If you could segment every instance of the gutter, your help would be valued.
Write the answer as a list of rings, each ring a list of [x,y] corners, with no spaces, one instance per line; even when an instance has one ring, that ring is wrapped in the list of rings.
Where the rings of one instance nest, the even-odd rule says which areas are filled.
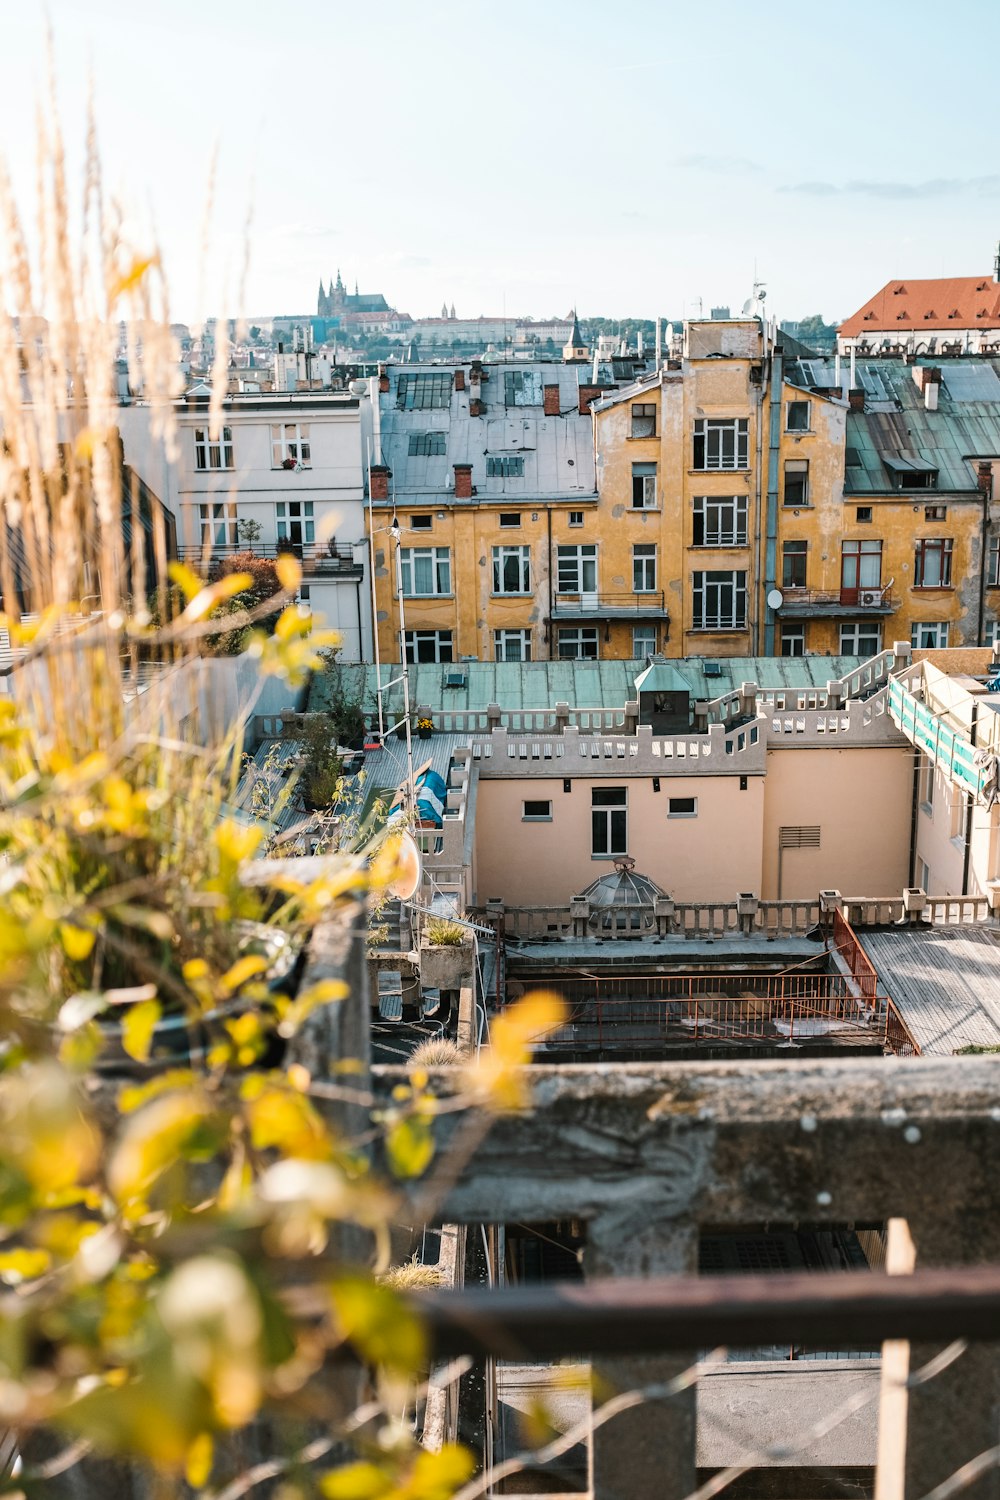
[[[777,529],[780,437],[783,381],[781,353],[776,343],[772,346],[769,407],[769,431],[766,527],[763,591],[764,615],[764,630],[763,655],[769,657],[775,655],[775,614],[767,603],[767,596],[776,586]]]

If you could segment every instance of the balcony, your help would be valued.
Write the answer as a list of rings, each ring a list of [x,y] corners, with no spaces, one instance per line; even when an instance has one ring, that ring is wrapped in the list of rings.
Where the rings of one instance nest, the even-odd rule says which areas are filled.
[[[256,557],[269,560],[288,554],[300,562],[305,580],[321,577],[344,581],[360,581],[365,576],[363,563],[355,559],[353,546],[343,544],[255,543],[252,547],[236,544],[218,544],[210,547],[179,547],[178,558],[195,567],[218,562],[227,557],[251,552]]]
[[[899,607],[891,591],[891,585],[884,586],[843,588],[831,590],[804,588],[782,588],[783,602],[778,613],[781,619],[828,617],[889,616]]]
[[[557,592],[554,597],[551,614],[552,621],[586,620],[595,619],[615,620],[646,619],[669,620],[669,614],[665,605],[664,591],[605,593],[579,592]]]

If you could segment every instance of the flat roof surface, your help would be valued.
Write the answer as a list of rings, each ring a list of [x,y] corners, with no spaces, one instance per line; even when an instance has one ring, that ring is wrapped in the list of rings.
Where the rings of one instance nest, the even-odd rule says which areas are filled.
[[[923,1053],[930,1055],[950,1055],[965,1046],[1000,1046],[1000,930],[972,925],[963,927],[918,926],[895,929],[861,929],[856,936],[871,959],[886,990]]]

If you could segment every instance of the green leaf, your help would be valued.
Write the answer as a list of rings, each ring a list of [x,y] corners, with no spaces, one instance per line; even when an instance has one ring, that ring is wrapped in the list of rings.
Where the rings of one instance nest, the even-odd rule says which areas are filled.
[[[386,1137],[386,1151],[391,1169],[397,1177],[416,1177],[421,1175],[433,1159],[434,1151],[434,1142],[429,1119],[426,1115],[415,1114],[404,1117],[391,1126]]]
[[[124,1015],[122,1023],[122,1045],[127,1054],[135,1060],[144,1063],[149,1059],[154,1033],[162,1015],[162,1007],[157,1000],[151,999],[135,1005]]]

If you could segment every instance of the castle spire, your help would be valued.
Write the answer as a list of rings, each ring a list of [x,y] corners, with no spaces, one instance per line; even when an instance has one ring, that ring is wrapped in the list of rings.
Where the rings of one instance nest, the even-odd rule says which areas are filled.
[[[342,292],[344,291],[344,287],[339,266],[337,270],[336,284],[334,290]]]

